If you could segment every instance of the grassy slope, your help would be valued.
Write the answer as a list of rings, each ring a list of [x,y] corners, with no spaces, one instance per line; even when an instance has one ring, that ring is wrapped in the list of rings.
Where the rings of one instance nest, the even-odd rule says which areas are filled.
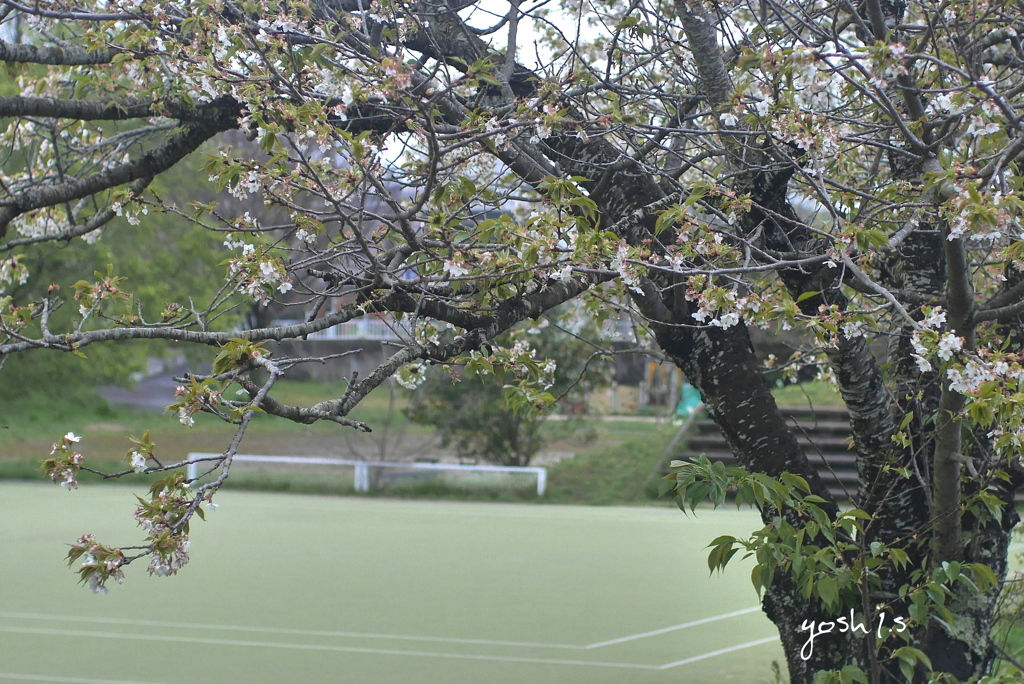
[[[231,438],[233,428],[208,416],[198,416],[194,428],[183,428],[173,417],[110,406],[94,394],[84,392],[55,399],[36,395],[3,407],[0,435],[0,478],[39,479],[39,463],[59,436],[68,430],[84,436],[80,448],[96,469],[111,471],[123,468],[123,455],[129,447],[128,437],[150,430],[160,457],[166,461],[181,460],[191,451],[221,451]],[[550,467],[547,501],[560,503],[621,504],[655,499],[657,481],[650,476],[675,432],[674,427],[646,422],[584,420],[571,427],[552,420],[544,427],[548,440],[546,448],[573,452],[576,456]],[[404,419],[401,396],[392,411],[387,389],[371,394],[351,415],[372,425],[375,431],[368,436],[333,424],[301,425],[265,416],[256,416],[239,450],[244,453],[330,455],[342,458],[360,458],[377,453],[382,439],[389,439],[399,450],[414,451],[432,440],[432,430]],[[349,473],[304,472],[285,475],[238,468],[228,482],[235,488],[327,494],[353,494]],[[536,499],[529,486],[518,488],[467,489],[428,481],[384,492],[392,496],[515,501]],[[344,383],[281,381],[277,397],[285,403],[308,404],[343,393]],[[779,388],[775,393],[780,403],[791,405],[841,405],[841,399],[825,382]],[[99,479],[83,473],[82,482]]]
[[[149,430],[164,462],[183,459],[190,451],[221,451],[231,438],[232,428],[208,416],[197,416],[195,427],[183,428],[174,417],[111,406],[94,394],[83,392],[56,399],[37,395],[3,406],[0,434],[0,478],[40,479],[39,463],[59,436],[70,430],[85,438],[79,446],[89,464],[98,470],[113,471],[124,468],[123,455],[130,445],[127,437]],[[673,428],[661,429],[654,423],[589,420],[570,425],[554,420],[545,426],[549,449],[571,451],[577,455],[550,468],[548,502],[607,504],[632,502],[673,434]],[[242,453],[333,455],[342,458],[357,458],[376,452],[382,438],[397,442],[397,449],[414,450],[432,439],[432,430],[404,419],[401,410],[389,411],[390,395],[385,391],[372,394],[351,415],[370,424],[375,430],[369,436],[332,424],[305,426],[266,416],[256,416],[241,446]],[[312,493],[352,494],[350,475],[307,472],[285,475],[236,469],[228,483],[237,488]],[[438,498],[462,498],[511,501],[536,499],[530,488],[472,490],[424,482],[384,494]],[[343,383],[281,382],[277,396],[282,402],[307,404],[343,393]],[[98,477],[83,472],[81,482],[97,481]]]
[[[824,407],[839,407],[844,406],[842,399],[834,386],[829,383],[818,381],[796,385],[789,385],[775,389],[773,393],[779,405],[803,407],[807,406]]]
[[[658,429],[655,425],[647,424],[648,434],[637,436],[617,444],[591,450],[578,455],[572,459],[561,462],[549,470],[549,500],[553,501],[589,504],[622,504],[637,501],[649,501],[656,492],[656,486],[647,482],[652,471],[656,466],[677,428],[670,426]]]

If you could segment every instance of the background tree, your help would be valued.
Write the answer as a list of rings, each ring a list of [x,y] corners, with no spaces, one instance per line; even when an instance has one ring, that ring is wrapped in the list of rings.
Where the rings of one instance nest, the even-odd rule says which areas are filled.
[[[504,366],[492,357],[486,361],[490,369],[481,366],[482,359],[476,364],[433,369],[411,400],[409,414],[414,421],[435,426],[442,438],[442,446],[454,445],[460,457],[479,458],[502,465],[527,466],[544,444],[542,429],[547,417],[546,413],[518,405],[505,399],[515,393],[515,387],[506,376]],[[544,406],[556,401],[571,411],[586,411],[588,394],[598,387],[608,386],[611,368],[604,348],[596,345],[604,336],[598,331],[586,330],[585,320],[569,306],[562,306],[569,312],[553,310],[535,324],[523,326],[498,338],[500,347],[532,349],[537,359],[543,360]]]
[[[172,474],[137,513],[147,538],[133,556],[86,538],[72,550],[84,580],[98,590],[128,562],[147,556],[154,574],[174,572],[184,563],[188,522],[223,483],[253,412],[369,430],[348,412],[392,374],[408,379],[422,363],[524,366],[508,398],[526,408],[545,403],[543,362],[494,342],[518,323],[576,298],[597,318],[616,315],[613,292],[627,296],[665,354],[695,385],[745,471],[682,464],[676,479],[681,500],[718,499],[729,486],[762,511],[765,528],[748,540],[717,540],[710,561],[721,566],[744,544],[756,555],[765,611],[779,628],[792,681],[922,679],[933,669],[949,680],[981,676],[993,666],[991,587],[1005,576],[1013,493],[1020,482],[1022,270],[1020,266],[1021,58],[1019,6],[1003,0],[926,5],[876,0],[796,2],[602,1],[502,5],[497,14],[472,2],[249,2],[120,0],[34,3],[0,0],[0,27],[21,20],[22,42],[0,41],[0,58],[18,81],[18,93],[0,98],[2,166],[0,200],[0,285],[31,279],[27,255],[46,242],[79,241],[121,214],[147,228],[142,208],[157,209],[149,184],[208,141],[236,128],[258,143],[265,158],[227,149],[209,159],[204,174],[237,197],[257,196],[289,217],[282,225],[200,209],[190,219],[227,240],[224,289],[165,314],[128,301],[118,274],[25,301],[0,299],[0,358],[40,348],[77,353],[106,342],[163,339],[221,348],[211,376],[192,375],[174,407],[185,426],[201,410],[238,424],[236,437],[209,465],[218,477],[193,490]],[[747,325],[801,327],[819,341],[850,411],[861,481],[854,512],[839,512],[775,404],[752,349]],[[343,393],[308,406],[287,406],[273,398],[275,381],[305,359],[271,358],[261,342],[299,337],[367,314],[405,315],[410,330],[390,358]],[[233,333],[216,331],[237,292],[262,303],[290,289],[306,309],[308,323]],[[908,630],[871,637],[833,630],[825,647],[801,655],[806,630],[849,610],[870,625],[883,614],[910,616]],[[48,466],[55,480],[72,487],[81,462],[71,435],[57,444]],[[132,470],[171,470],[142,438],[130,453]],[[52,313],[66,297],[80,314],[59,325]],[[533,209],[522,221],[500,211],[512,200]],[[887,340],[886,359],[877,359],[868,343],[875,336]],[[388,211],[369,211],[366,195],[375,194]]]

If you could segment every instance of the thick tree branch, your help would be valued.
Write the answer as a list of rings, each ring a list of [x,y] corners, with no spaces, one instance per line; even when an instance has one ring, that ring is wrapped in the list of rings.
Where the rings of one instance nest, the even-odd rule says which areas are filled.
[[[961,561],[963,554],[963,535],[961,519],[961,465],[964,459],[962,441],[961,413],[965,402],[963,395],[951,388],[949,378],[943,377],[935,441],[933,493],[933,566],[946,561]],[[963,338],[966,351],[974,348],[974,290],[963,238],[949,239],[944,229],[947,270],[946,288],[948,307],[949,325],[952,333]]]
[[[37,46],[29,44],[15,44],[0,40],[0,61],[11,63],[29,63],[59,66],[75,66],[105,64],[110,62],[119,51],[112,49],[96,51],[88,51],[80,48],[52,46]]]
[[[40,208],[58,205],[95,194],[144,177],[157,175],[170,168],[216,134],[237,127],[237,110],[232,114],[224,114],[213,121],[187,124],[163,146],[139,156],[126,163],[86,177],[61,183],[28,188],[0,202],[0,237],[4,236],[12,220],[24,213]]]
[[[223,99],[199,105],[181,101],[128,99],[121,101],[107,101],[103,102],[78,99],[46,98],[14,96],[0,98],[0,117],[39,117],[73,119],[83,121],[110,120],[125,120],[158,116],[168,117],[184,121],[215,121],[237,115],[239,108],[233,100]]]

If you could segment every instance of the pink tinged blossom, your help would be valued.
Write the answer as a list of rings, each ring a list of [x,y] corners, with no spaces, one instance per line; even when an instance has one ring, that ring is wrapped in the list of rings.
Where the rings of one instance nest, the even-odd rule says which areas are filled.
[[[131,464],[132,470],[137,473],[141,473],[145,471],[147,466],[146,463],[147,460],[145,455],[137,451],[132,452]]]
[[[81,441],[81,437],[77,436],[71,431],[64,436],[64,440],[69,443],[77,443]]]

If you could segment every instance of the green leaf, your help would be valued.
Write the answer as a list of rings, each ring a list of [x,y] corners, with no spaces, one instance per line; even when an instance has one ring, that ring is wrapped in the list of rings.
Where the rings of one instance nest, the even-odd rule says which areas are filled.
[[[930,670],[932,669],[931,661],[925,653],[918,649],[910,646],[905,646],[893,651],[893,657],[898,658],[901,671],[908,681],[912,682],[915,681],[913,677],[915,667],[919,663],[923,665],[925,669]]]
[[[810,493],[810,487],[805,478],[798,475],[787,472],[783,472],[779,479],[791,490],[796,490],[806,493]]]
[[[998,580],[992,570],[987,565],[980,563],[970,564],[970,569],[975,578],[977,584],[982,591],[987,591],[993,588],[998,584]]]
[[[895,565],[901,568],[906,566],[909,562],[909,556],[903,549],[897,548],[889,548],[889,555]]]
[[[817,591],[819,596],[825,604],[827,608],[831,608],[837,605],[839,597],[838,587],[838,583],[836,578],[832,576],[824,576],[817,582]]]
[[[640,18],[635,16],[627,16],[620,21],[615,27],[615,31],[619,31],[635,26],[640,23]]]
[[[854,665],[846,665],[841,671],[842,682],[846,683],[846,682],[862,684],[868,684],[869,680],[868,675],[860,668]]]
[[[761,564],[757,564],[752,568],[751,575],[751,581],[759,597],[763,588],[762,579],[763,567]]]

